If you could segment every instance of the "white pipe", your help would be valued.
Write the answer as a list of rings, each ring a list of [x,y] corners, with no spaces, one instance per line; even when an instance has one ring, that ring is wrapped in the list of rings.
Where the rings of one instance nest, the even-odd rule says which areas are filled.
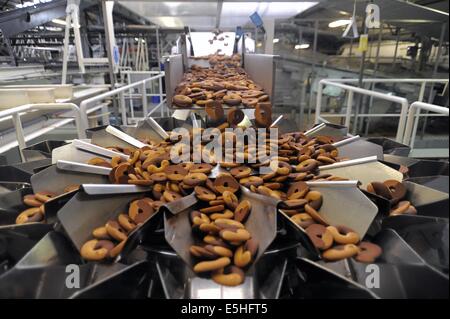
[[[347,91],[369,96],[397,103],[401,105],[401,110],[399,124],[397,131],[396,137],[396,141],[401,142],[403,138],[404,131],[409,104],[407,100],[404,98],[361,88],[344,84],[332,82],[328,80],[321,80],[319,83],[319,89],[317,102],[316,109],[316,121],[317,123],[320,114],[322,90],[324,85],[328,85],[340,88]]]
[[[26,147],[26,141],[24,132],[20,117],[22,113],[25,113],[32,110],[62,110],[66,109],[73,110],[75,114],[75,119],[77,130],[78,136],[82,135],[82,129],[80,113],[79,107],[72,103],[50,103],[46,104],[29,104],[7,109],[3,111],[0,111],[0,119],[7,117],[12,116],[13,123],[16,133],[19,149],[20,155],[23,162],[25,159],[21,150]]]
[[[449,116],[449,109],[445,107],[435,105],[421,102],[414,102],[411,106],[409,112],[406,125],[405,132],[403,140],[403,144],[408,145],[410,142],[415,117],[418,110],[424,110],[437,113],[444,114],[445,116]]]
[[[365,78],[367,79],[363,79],[363,83],[445,83],[449,82],[449,79],[420,79],[414,78],[396,79],[388,78],[390,79],[378,78]],[[339,78],[335,79],[327,79],[327,81],[338,83],[356,83],[360,80],[356,79],[344,79]]]
[[[138,82],[135,82],[131,84],[117,88],[99,95],[93,97],[82,101],[80,105],[80,112],[82,120],[82,124],[85,129],[89,127],[87,115],[87,111],[90,106],[97,102],[116,95],[135,87],[141,86],[143,82],[145,83],[161,78],[165,76],[164,72],[159,73],[161,74],[156,75]],[[123,113],[127,111],[122,108],[122,120],[124,117]],[[85,138],[85,135],[79,138]],[[127,123],[123,123],[124,125]],[[125,117],[126,120],[126,114]]]

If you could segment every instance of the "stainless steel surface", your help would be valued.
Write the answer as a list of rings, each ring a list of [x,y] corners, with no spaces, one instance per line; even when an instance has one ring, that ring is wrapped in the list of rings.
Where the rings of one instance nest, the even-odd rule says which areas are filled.
[[[263,54],[245,54],[245,63],[244,68],[251,79],[264,88],[264,90],[269,96],[273,100],[275,77],[275,60],[276,56]],[[165,74],[167,103],[170,109],[172,106],[172,98],[176,87],[181,81],[183,77],[183,66],[182,55],[171,55],[165,59]],[[189,64],[195,63],[205,66],[210,64],[206,61],[189,59]],[[188,108],[174,107],[172,109],[176,109],[204,110],[204,108],[194,105]],[[224,104],[223,106],[226,110],[229,106]]]
[[[245,54],[244,58],[245,62],[244,68],[247,73],[251,79],[263,87],[265,92],[270,96],[273,101],[274,94],[275,74],[275,60],[276,56],[267,54]]]
[[[119,130],[112,126],[107,126],[105,130],[112,135],[116,137],[137,148],[141,148],[145,146],[147,146],[147,144],[143,143],[131,136]]]
[[[342,157],[352,159],[356,159],[369,156],[375,156],[379,160],[383,160],[384,157],[383,152],[383,148],[379,145],[372,143],[362,139],[357,139],[353,140],[349,139],[345,139],[336,143],[334,143],[335,146],[338,145],[337,147],[339,151],[339,156]],[[345,143],[348,140],[352,141]]]
[[[148,187],[144,187],[133,185],[122,185],[100,184],[83,184],[82,187],[85,193],[89,195],[111,195],[137,193],[142,193],[147,192],[151,189]]]
[[[328,123],[322,123],[318,125],[305,132],[304,134],[309,137],[315,137],[321,135],[336,137],[342,138],[348,136],[348,128],[344,126]]]
[[[66,145],[56,148],[52,151],[52,164],[56,164],[58,160],[63,160],[74,161],[82,163],[86,163],[94,157],[99,157],[109,161],[109,157],[84,151],[76,147],[71,143]]]
[[[332,225],[344,225],[351,228],[363,238],[378,213],[378,207],[366,197],[357,187],[357,181],[345,181],[343,182],[307,182],[311,190],[319,191],[323,197],[323,203],[319,213]]]
[[[166,58],[164,63],[165,77],[166,97],[168,105],[171,105],[172,101],[173,94],[176,87],[181,81],[184,73],[182,55],[181,54],[177,55],[172,55]]]
[[[153,117],[150,117],[146,120],[148,120],[148,124],[158,133],[163,140],[169,138],[169,134],[157,123]]]
[[[91,134],[91,143],[102,146],[103,147],[119,147],[126,148],[135,149],[136,147],[117,137],[111,134],[106,131],[106,127],[99,127],[97,128],[92,129],[88,132]]]
[[[408,200],[415,206],[423,206],[442,201],[449,200],[449,194],[436,190],[427,187],[422,185],[407,181],[402,182],[406,187],[408,191],[406,198]],[[448,211],[442,213],[447,213],[448,217]]]
[[[179,201],[166,205],[170,212],[166,213],[164,219],[165,237],[170,246],[171,246],[188,266],[193,267],[193,260],[189,252],[189,247],[195,243],[194,234],[192,234],[192,229],[189,218],[189,214],[194,208],[196,201],[195,196],[191,195]],[[259,259],[270,244],[274,239],[276,235],[277,224],[276,219],[278,201],[272,198],[254,193],[242,187],[241,188],[239,199],[244,200],[249,200],[252,206],[252,211],[245,225],[254,238],[258,241],[259,247],[255,262]]]
[[[379,181],[382,182],[389,179],[393,179],[399,181],[403,181],[403,174],[396,170],[391,168],[390,167],[379,162],[376,156],[369,157],[346,161],[319,167],[320,173],[328,173],[337,176],[353,180],[357,180],[362,183],[361,188],[366,189],[368,184],[375,181]]]
[[[105,225],[108,220],[116,218],[121,212],[126,211],[128,203],[139,196],[138,194],[116,194],[113,196],[92,196],[83,192],[79,192],[58,212],[57,216],[61,224],[67,235],[78,250],[79,251],[84,243],[92,238],[92,230],[98,227]]]
[[[57,168],[63,170],[77,172],[95,174],[104,175],[108,176],[111,170],[111,168],[104,167],[85,164],[75,162],[60,160],[58,160],[56,164]]]
[[[103,174],[91,174],[88,172],[73,171],[58,168],[57,165],[53,165],[35,174],[31,178],[31,183],[34,192],[49,191],[61,194],[64,192],[64,188],[70,185],[78,185],[91,183],[94,184],[108,183],[108,178]]]
[[[110,158],[115,157],[113,156],[118,156],[125,160],[129,159],[129,156],[119,152],[117,152],[101,147],[79,139],[76,139],[72,141],[73,146],[74,146],[78,149],[90,152],[95,154],[104,156]]]

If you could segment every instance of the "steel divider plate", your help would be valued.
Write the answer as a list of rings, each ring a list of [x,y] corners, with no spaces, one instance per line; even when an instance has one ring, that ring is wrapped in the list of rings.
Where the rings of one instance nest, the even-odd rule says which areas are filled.
[[[120,139],[129,144],[134,146],[136,148],[141,148],[145,146],[147,146],[148,145],[144,143],[127,134],[121,130],[116,128],[116,127],[110,125],[105,128],[106,132]]]
[[[440,175],[444,175],[449,176],[449,164],[448,160],[446,161],[421,160],[420,160],[415,163],[409,166],[409,176],[412,177],[427,176]]]
[[[71,299],[88,299],[109,298],[134,299],[147,297],[148,285],[149,281],[144,280],[148,275],[148,262],[144,260],[138,261],[130,265],[126,265],[118,263],[110,265],[100,265],[106,269],[110,268],[106,274],[100,278],[93,276],[91,277],[96,279],[96,281],[77,291],[68,298]]]
[[[440,269],[448,276],[449,264],[449,223],[448,219],[425,216],[401,215],[387,218],[383,221],[382,227],[385,229],[393,229],[414,249],[414,253],[428,263]]]
[[[35,174],[31,178],[31,184],[35,193],[42,191],[51,191],[60,194],[64,193],[64,188],[70,185],[93,184],[108,184],[108,177],[104,175],[93,174],[77,172],[73,172],[65,170],[58,169],[55,164]]]
[[[373,143],[380,145],[383,147],[383,153],[388,154],[403,156],[408,156],[410,152],[410,147],[406,145],[402,144],[390,139],[383,137],[374,137],[370,138],[370,137],[366,139]]]
[[[100,155],[82,150],[77,148],[71,143],[66,145],[56,148],[52,151],[52,164],[56,164],[58,160],[72,161],[86,164],[89,160],[95,157],[99,157],[109,161],[110,159],[109,157]]]
[[[316,247],[314,245],[304,229],[294,222],[292,220],[289,216],[280,209],[278,212],[281,217],[286,222],[288,227],[295,230],[299,237],[298,239],[301,244],[306,250],[310,255],[311,256],[307,256],[311,259],[316,260],[320,259],[320,253]]]
[[[344,126],[335,124],[327,123],[322,123],[305,132],[305,134],[309,137],[315,137],[320,135],[336,137],[336,138],[340,139],[344,138],[348,136],[348,128]]]
[[[165,233],[165,237],[168,243],[188,265],[193,266],[193,259],[189,253],[189,249],[195,242],[190,221],[189,214],[194,208],[194,206],[198,201],[193,194],[174,202],[164,205],[167,211],[164,219]],[[276,218],[278,201],[269,197],[254,193],[243,187],[241,187],[239,199],[250,201],[252,208],[251,212],[245,224],[246,228],[258,242],[259,246],[257,255],[255,261],[259,259],[276,236]]]
[[[410,201],[414,206],[418,207],[432,204],[442,202],[442,207],[441,209],[443,214],[446,214],[448,219],[448,204],[449,196],[448,194],[422,185],[407,181],[403,182],[408,191],[406,196],[406,200]],[[447,203],[445,206],[445,201]]]
[[[357,186],[357,181],[345,181],[343,182],[306,182],[311,190],[319,191],[323,197],[323,203],[321,208],[318,213],[332,225],[344,225],[352,229],[356,232],[363,238],[376,216],[378,211],[377,206],[366,197]]]
[[[239,200],[250,200],[252,207],[251,213],[245,224],[253,238],[257,240],[259,244],[258,251],[255,261],[249,271],[246,272],[246,279],[244,283],[237,287],[226,287],[216,284],[210,279],[206,279],[198,277],[193,274],[189,281],[189,294],[191,298],[201,297],[205,298],[205,294],[200,296],[201,292],[210,290],[210,294],[209,298],[216,296],[231,298],[254,298],[255,294],[254,279],[254,266],[276,236],[277,225],[276,224],[278,201],[272,198],[253,193],[245,188],[241,186]],[[190,245],[195,244],[194,235],[192,231],[189,215],[197,202],[194,193],[178,201],[165,205],[164,224],[166,241],[177,253],[181,258],[191,269],[194,265],[194,261],[189,252]]]
[[[137,139],[142,140],[148,139],[152,141],[159,142],[163,141],[169,137],[168,133],[151,117],[147,119],[138,122],[136,127],[129,127],[125,132],[131,136]]]
[[[0,194],[0,226],[2,223],[2,216],[7,216],[4,214],[11,213],[17,213],[21,210],[25,210],[27,206],[23,202],[23,197],[33,192],[31,187],[26,187],[28,188],[24,188],[8,192],[9,193]]]
[[[98,127],[91,131],[92,134],[91,139],[91,143],[104,147],[112,147],[116,146],[119,147],[132,149],[136,149],[136,147],[121,139],[111,134],[106,131],[107,126],[103,126],[105,127]]]
[[[302,275],[298,274],[301,278],[301,290],[305,295],[298,296],[298,298],[303,299],[307,298],[312,299],[349,298],[353,299],[357,298],[374,299],[379,299],[379,297],[374,293],[361,284],[357,283],[343,275],[330,269],[322,264],[314,262],[305,258],[299,257],[295,260],[295,266]]]
[[[242,299],[265,298],[274,299],[278,298],[286,271],[288,255],[295,254],[296,245],[284,248],[266,251],[256,264],[247,273],[247,278],[245,283],[236,288],[224,287],[216,284],[209,279],[196,277],[190,267],[174,252],[170,250],[161,250],[151,251],[155,255],[157,272],[160,278],[164,293],[166,298],[172,299],[185,298],[191,299],[196,298],[237,298]]]
[[[375,156],[346,161],[319,167],[320,174],[328,173],[337,176],[361,182],[361,187],[366,189],[369,183],[377,181],[382,182],[386,180],[393,179],[401,182],[404,178],[402,173],[379,162]]]
[[[388,163],[391,163],[404,166],[409,167],[414,164],[418,162],[420,160],[414,159],[416,158],[407,157],[396,155],[388,154],[384,154],[384,161]]]
[[[29,183],[32,172],[26,171],[20,168],[13,165],[10,165],[6,166],[0,166],[0,181],[3,182],[22,182]]]
[[[383,253],[377,261],[370,265],[376,265],[379,270],[379,286],[369,289],[374,293],[383,298],[427,298],[433,296],[436,298],[442,298],[446,289],[448,297],[448,278],[429,265],[392,229],[385,229],[374,237],[373,242],[377,244],[383,249]],[[366,281],[373,271],[367,271],[368,264],[359,262],[352,258],[348,258],[337,262],[320,262],[320,264],[334,272],[353,280],[360,285],[365,285]],[[445,291],[442,287],[446,287]]]
[[[38,241],[54,228],[52,226],[40,223],[31,223],[27,224],[18,225],[14,224],[6,226],[0,226],[0,263],[4,263],[6,260],[6,266],[12,266],[22,258]],[[7,269],[1,268],[0,274],[2,274]]]
[[[1,182],[0,180],[0,196],[7,193],[25,188],[29,188],[30,186],[30,184],[29,183],[21,182]]]
[[[69,240],[63,235],[55,231],[50,231],[28,252],[18,261],[15,267],[22,269],[34,267],[40,267],[57,265],[80,264],[81,262],[81,257],[71,244]]]
[[[378,160],[383,160],[383,151],[382,147],[376,144],[367,141],[362,139],[355,140],[351,143],[342,145],[337,147],[339,152],[339,156],[347,158],[354,159],[371,156],[376,156]]]
[[[438,175],[434,176],[430,176],[418,177],[406,178],[405,181],[413,182],[413,183],[422,185],[448,194],[449,192],[449,176],[441,175]]]
[[[117,284],[113,285],[108,289],[103,290],[101,294],[96,296],[96,298],[105,297],[125,298],[130,296],[135,288],[138,281],[132,280],[130,285],[125,284],[130,275],[134,277],[134,270],[138,269],[135,265],[145,265],[146,261],[141,261],[129,266],[118,263],[111,264],[93,263],[79,264],[80,288],[68,288],[63,284],[67,278],[66,265],[59,265],[40,267],[35,267],[23,269],[19,268],[14,268],[4,276],[0,278],[0,284],[4,289],[0,290],[0,298],[7,298],[53,299],[70,298],[77,295],[77,292],[99,285],[110,283],[113,281]],[[117,285],[121,289],[110,289]],[[139,272],[140,279],[142,279],[142,271]]]
[[[120,213],[126,212],[127,205],[133,200],[142,197],[142,194],[115,194],[114,196],[108,195],[89,195],[80,190],[66,205],[59,210],[57,217],[66,233],[79,252],[84,243],[92,238],[92,231],[96,228],[105,225],[108,220],[117,218]]]

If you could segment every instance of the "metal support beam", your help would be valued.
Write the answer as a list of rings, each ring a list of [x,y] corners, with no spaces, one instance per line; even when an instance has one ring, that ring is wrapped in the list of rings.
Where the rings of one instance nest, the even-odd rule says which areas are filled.
[[[217,8],[216,19],[216,23],[215,27],[218,29],[219,29],[221,20],[221,17],[223,5],[223,0],[218,0],[217,3]]]
[[[440,61],[442,56],[444,39],[448,28],[448,23],[443,23],[441,29],[441,34],[440,34],[438,50],[435,63],[434,65],[432,78],[436,78],[438,71]],[[432,105],[433,99],[434,83],[431,84],[430,92],[428,98],[428,103]],[[421,138],[423,139],[424,136],[427,123],[427,117],[425,117],[423,123],[423,125],[421,131]],[[420,115],[420,111],[419,109],[419,113]]]
[[[111,4],[104,1],[102,1],[102,12],[105,31],[106,48],[109,65],[109,75],[110,79],[111,89],[114,90],[116,85],[116,80],[114,70],[114,61],[112,49],[114,39],[111,39],[111,32],[110,27],[112,23],[110,24],[108,20],[108,6]],[[117,117],[118,113],[117,101],[113,98],[113,108]],[[125,124],[127,123],[122,123]]]
[[[51,20],[65,16],[66,6],[67,0],[55,0],[47,3],[39,3],[32,6],[8,11],[0,13],[0,29],[5,37],[10,37],[35,27],[51,21]]]

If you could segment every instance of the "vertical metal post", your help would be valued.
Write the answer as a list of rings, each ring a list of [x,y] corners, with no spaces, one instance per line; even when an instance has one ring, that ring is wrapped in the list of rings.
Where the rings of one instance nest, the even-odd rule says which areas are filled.
[[[324,85],[320,82],[319,81],[318,86],[317,96],[316,103],[315,122],[315,124],[319,124],[320,122],[320,117],[322,100],[323,86]]]
[[[351,115],[353,104],[354,93],[353,91],[349,91],[348,93],[347,102],[346,116],[344,125],[348,128],[350,127]]]
[[[377,49],[376,53],[374,70],[373,77],[376,78],[379,66],[379,58],[381,46],[383,29],[383,24],[381,23],[380,25],[377,44]],[[369,101],[369,105],[366,112],[367,113],[369,114],[373,106],[373,100],[374,100],[373,96],[371,96]],[[369,131],[370,120],[369,116],[366,121],[365,135],[367,136]],[[371,90],[375,89],[376,84],[374,81],[371,86]]]
[[[397,33],[396,42],[394,53],[394,59],[393,57],[392,67],[395,67],[396,62],[397,58],[399,44],[400,36],[400,32],[401,28],[399,27],[396,28]]]
[[[133,98],[132,96],[134,92],[134,88],[130,88],[128,91],[129,96],[130,114],[131,117],[134,118],[134,103]],[[131,72],[133,71],[131,71],[122,74],[126,74],[127,78],[127,84],[130,85],[131,83]]]
[[[74,35],[75,44],[77,59],[80,71],[83,75],[85,73],[84,58],[82,47],[82,44],[80,30],[79,15],[78,17],[79,12],[78,13],[78,7],[77,10],[72,10],[71,14],[72,18],[73,29]]]
[[[316,55],[317,51],[318,35],[319,21],[315,19],[314,26],[314,32],[313,49],[312,70],[311,76],[311,80],[309,96],[308,116],[307,120],[309,124],[311,118],[312,108],[314,97],[313,90],[313,86],[316,76]]]
[[[255,53],[258,53],[258,29],[255,25]]]
[[[441,32],[439,40],[439,45],[435,63],[434,65],[432,79],[436,78],[439,66],[440,61],[442,56],[442,51],[444,39],[447,31],[448,25],[447,23],[443,23],[441,28]],[[433,99],[433,93],[435,84],[433,82],[431,85],[430,92],[428,98],[428,103],[432,105]],[[428,118],[429,117],[425,116],[424,119],[422,128],[421,133],[422,140],[424,136]],[[427,114],[430,112],[426,111],[426,115]]]
[[[359,113],[361,108],[363,104],[363,96],[359,94],[358,97],[355,109],[353,128],[352,134],[355,135],[357,134],[357,130],[358,128],[357,126]],[[363,89],[363,82],[365,66],[366,52],[367,51],[363,51],[361,57],[360,68],[358,82],[358,86]],[[364,26],[364,34],[368,34],[368,30],[367,26]]]
[[[159,32],[159,28],[157,25],[156,30],[156,38],[157,52],[157,56],[158,70],[161,71],[161,58],[162,54],[161,53]]]
[[[16,136],[17,138],[19,151],[22,162],[25,162],[25,158],[22,150],[26,147],[26,143],[25,139],[22,125],[19,113],[16,113],[12,115],[12,119],[14,127],[16,131]]]
[[[419,123],[421,110],[419,109],[418,108],[416,115],[415,113],[413,132],[411,138],[411,145],[412,147],[415,143],[415,140]],[[427,83],[425,81],[423,82],[422,82],[419,94],[418,100],[419,102],[423,102],[425,94],[426,86]]]
[[[120,92],[119,95],[119,103],[122,121],[123,126],[124,125],[128,125],[127,120],[126,110],[125,103],[124,93],[122,92]]]
[[[163,102],[163,87],[162,78],[161,76],[158,80],[159,94],[159,103],[161,103],[160,109],[161,111],[161,117],[165,116],[164,115],[163,109],[165,105],[166,104],[162,104]]]
[[[144,119],[147,116],[148,112],[148,105],[146,89],[146,81],[143,81],[142,84],[142,89],[141,87],[142,93],[142,98],[143,114]]]
[[[106,104],[101,108],[102,116],[102,125],[109,125],[109,116],[108,112],[109,112],[107,104]]]
[[[114,90],[116,86],[116,80],[114,70],[114,63],[113,52],[111,52],[112,43],[113,39],[111,39],[111,33],[109,29],[110,27],[107,17],[108,13],[108,10],[106,1],[102,1],[102,13],[105,31],[105,37],[107,54],[109,65],[109,75],[110,79],[111,89]],[[113,110],[114,108],[116,115],[115,113],[116,118],[118,114],[118,109],[117,100],[113,98]]]
[[[70,33],[71,19],[71,15],[69,12],[66,17],[66,21],[65,32],[63,47],[63,57],[62,74],[62,78],[61,83],[66,85],[67,81],[67,72],[68,66],[69,46]]]

